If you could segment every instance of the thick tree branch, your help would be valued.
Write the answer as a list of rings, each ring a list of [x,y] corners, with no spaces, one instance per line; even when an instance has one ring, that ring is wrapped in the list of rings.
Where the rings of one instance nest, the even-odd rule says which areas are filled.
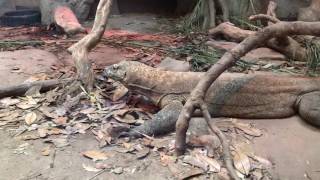
[[[284,36],[275,36],[275,38],[266,41],[259,44],[257,45],[262,46],[266,46],[279,52],[283,54],[290,59],[292,59],[298,61],[306,61],[307,56],[307,52],[305,48],[303,48],[300,44],[290,37]],[[254,34],[255,32],[256,31],[244,30],[239,28],[230,23],[223,23],[214,28],[208,31],[211,36],[223,35],[225,38],[234,40],[240,42],[246,38]]]
[[[70,47],[68,50],[71,53],[76,65],[78,75],[80,79],[85,85],[88,90],[91,90],[93,86],[94,77],[92,68],[88,58],[88,53],[97,45],[104,33],[109,15],[112,2],[112,0],[100,0],[99,4],[97,8],[96,14],[93,27],[90,33],[83,38],[78,42]]]

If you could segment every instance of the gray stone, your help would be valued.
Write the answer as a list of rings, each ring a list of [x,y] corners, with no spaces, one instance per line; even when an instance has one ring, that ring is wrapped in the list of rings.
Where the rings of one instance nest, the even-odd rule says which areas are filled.
[[[191,66],[190,65],[188,62],[182,61],[177,60],[169,57],[166,57],[159,65],[157,68],[162,70],[169,71],[182,72],[186,72],[190,71]]]

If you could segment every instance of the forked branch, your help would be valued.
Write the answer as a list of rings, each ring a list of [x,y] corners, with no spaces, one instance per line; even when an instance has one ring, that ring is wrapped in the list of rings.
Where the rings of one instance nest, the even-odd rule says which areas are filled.
[[[107,23],[110,11],[110,8],[112,4],[112,0],[100,0],[97,9],[93,27],[90,33],[83,38],[78,42],[71,46],[68,50],[71,53],[76,65],[77,71],[79,78],[88,90],[91,90],[93,86],[94,77],[92,67],[91,69],[91,64],[89,61],[88,55],[91,50],[98,44],[105,30]]]

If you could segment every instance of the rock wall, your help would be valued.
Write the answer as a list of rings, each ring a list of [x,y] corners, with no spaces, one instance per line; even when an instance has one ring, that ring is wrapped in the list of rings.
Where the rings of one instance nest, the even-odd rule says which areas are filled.
[[[269,2],[269,0],[227,0],[230,10],[230,14],[237,17],[241,18],[245,18],[253,14],[260,13],[265,13]],[[300,8],[308,6],[310,4],[310,0],[275,0],[278,5],[278,7],[276,11],[276,13],[279,19],[288,20],[296,20],[298,16],[298,12]]]
[[[86,20],[89,15],[92,4],[96,1],[94,0],[41,0],[39,4],[42,16],[42,24],[51,24],[53,21],[53,10],[58,6],[67,6],[71,8],[76,15],[79,20],[81,21]]]
[[[14,3],[10,0],[0,0],[0,16],[4,14],[4,13],[8,11],[16,9],[15,8],[15,7]]]

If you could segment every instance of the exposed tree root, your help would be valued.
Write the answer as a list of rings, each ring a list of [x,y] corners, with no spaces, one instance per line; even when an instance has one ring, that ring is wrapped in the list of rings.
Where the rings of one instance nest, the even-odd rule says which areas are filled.
[[[68,50],[71,53],[76,65],[78,77],[89,91],[93,88],[94,78],[94,74],[89,61],[88,55],[90,51],[91,50],[97,45],[104,33],[109,15],[112,2],[112,0],[100,0],[99,4],[97,8],[96,14],[92,31],[78,42],[70,47]]]
[[[204,118],[205,118],[206,122],[208,125],[210,130],[217,135],[221,143],[223,149],[224,161],[226,165],[226,167],[229,172],[231,177],[236,180],[240,179],[237,175],[237,174],[233,166],[232,156],[231,155],[228,141],[225,136],[215,124],[215,123],[210,120],[212,119],[207,106],[204,102],[202,102],[200,107]]]
[[[17,85],[7,87],[3,88],[0,88],[0,98],[2,98],[12,96],[19,96],[23,95],[32,87],[38,86],[42,87],[39,89],[42,91],[46,91],[54,88],[60,86],[64,85],[74,80],[72,79],[63,79],[59,80],[55,79],[53,80],[36,81],[34,82],[24,83]]]
[[[298,61],[306,61],[307,57],[307,52],[305,48],[304,48],[296,41],[293,38],[285,36],[275,36],[275,38],[266,41],[256,45],[259,46],[266,46],[279,52],[283,54],[290,59],[292,59]],[[209,34],[214,35],[212,36],[223,35],[226,39],[230,39],[239,42],[252,35],[256,32],[255,31],[245,30],[239,28],[230,23],[223,23],[214,28],[209,31]],[[267,17],[268,19],[273,17],[271,17],[266,15],[262,16],[257,16],[254,18],[261,17],[263,18]]]
[[[253,34],[249,36],[234,48],[230,51],[225,53],[218,62],[211,67],[204,75],[199,82],[196,87],[191,93],[190,97],[185,104],[179,116],[178,120],[176,124],[176,146],[175,146],[177,155],[181,155],[184,154],[186,147],[186,134],[189,124],[190,119],[192,114],[196,109],[196,108],[203,107],[204,98],[209,88],[213,83],[221,74],[235,63],[239,59],[247,53],[252,50],[271,39],[277,37],[284,37],[292,35],[309,35],[320,36],[320,23],[314,22],[279,22],[279,23],[266,27]],[[226,162],[230,160],[227,159],[230,157],[227,153],[228,149],[224,149],[224,157]],[[232,178],[237,179],[235,178],[232,170],[229,172]],[[222,143],[228,143],[221,137]],[[218,134],[222,133],[218,128],[217,130]],[[208,116],[205,111],[204,116]]]

